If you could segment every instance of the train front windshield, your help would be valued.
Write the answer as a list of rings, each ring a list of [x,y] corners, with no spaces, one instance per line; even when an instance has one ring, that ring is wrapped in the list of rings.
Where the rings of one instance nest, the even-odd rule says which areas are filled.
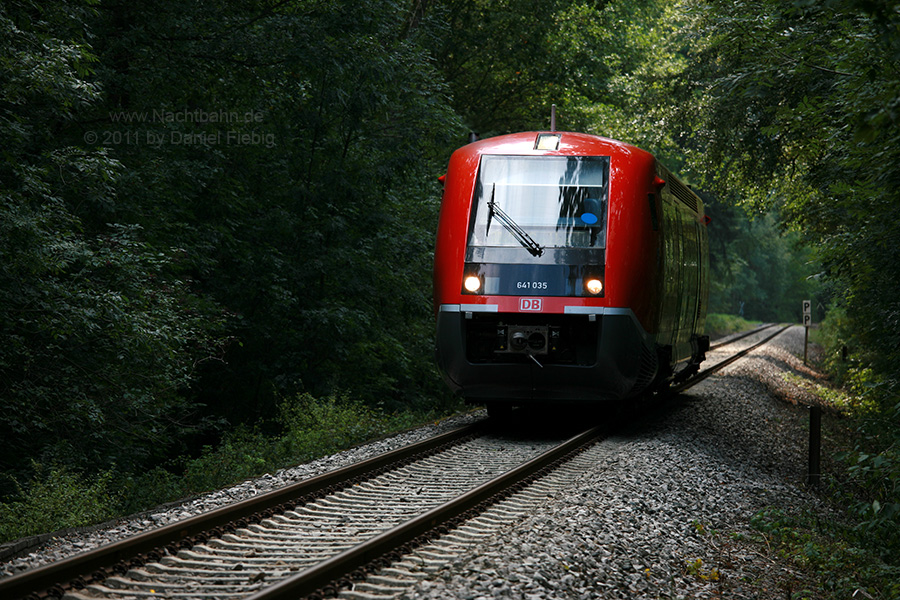
[[[466,257],[466,273],[476,273],[486,284],[478,292],[508,294],[521,293],[523,285],[536,286],[548,295],[579,295],[585,266],[602,267],[605,261],[606,230],[609,183],[610,158],[599,156],[520,156],[483,155],[481,161],[473,202],[473,217],[470,225]],[[570,268],[557,271],[553,266]],[[500,270],[501,264],[510,266]]]
[[[545,157],[499,156],[487,155],[482,157],[475,197],[475,217],[469,237],[469,247],[522,248],[522,240],[498,215],[504,214],[541,248],[604,248],[608,193],[609,157],[579,157],[559,156]]]

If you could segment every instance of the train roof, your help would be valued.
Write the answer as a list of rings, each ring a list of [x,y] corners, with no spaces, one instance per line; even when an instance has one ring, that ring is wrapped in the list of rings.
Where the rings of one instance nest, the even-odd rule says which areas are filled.
[[[462,147],[456,151],[467,154],[544,155],[548,154],[561,155],[629,155],[635,158],[641,155],[652,158],[650,153],[628,143],[592,134],[562,131],[529,131],[502,135],[477,141]]]

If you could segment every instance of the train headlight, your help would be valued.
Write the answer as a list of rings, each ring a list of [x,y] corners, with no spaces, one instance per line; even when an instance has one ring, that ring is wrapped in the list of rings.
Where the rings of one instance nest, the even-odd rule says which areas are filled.
[[[553,151],[558,150],[561,136],[555,133],[539,133],[536,140],[535,145],[535,150],[548,150]]]
[[[467,291],[471,293],[475,293],[479,291],[481,287],[482,283],[480,278],[476,276],[467,276],[464,280],[464,287]]]
[[[603,284],[601,280],[596,278],[591,278],[593,279],[588,279],[585,283],[585,289],[592,295],[599,295],[603,290]]]

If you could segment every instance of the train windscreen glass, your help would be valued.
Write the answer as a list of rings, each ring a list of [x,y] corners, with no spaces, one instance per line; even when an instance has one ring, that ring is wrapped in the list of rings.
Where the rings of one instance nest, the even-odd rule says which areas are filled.
[[[534,293],[551,296],[604,296],[603,279],[605,255],[610,158],[601,156],[520,156],[483,155],[481,161],[473,201],[473,215],[470,223],[464,271],[464,294],[520,295]]]
[[[486,155],[482,157],[474,200],[475,216],[470,230],[469,247],[522,248],[529,249],[528,238],[539,248],[605,248],[609,171],[609,157],[573,157],[569,156],[535,157]],[[512,225],[508,225],[502,216],[507,216]]]

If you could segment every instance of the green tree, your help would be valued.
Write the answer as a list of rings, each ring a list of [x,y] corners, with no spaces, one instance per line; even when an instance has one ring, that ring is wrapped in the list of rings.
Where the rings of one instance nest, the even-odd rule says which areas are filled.
[[[864,3],[850,0],[818,3],[785,3],[762,1],[735,4],[724,2],[690,4],[689,33],[695,37],[687,68],[676,80],[672,96],[680,100],[674,125],[692,133],[686,151],[690,165],[721,190],[741,188],[745,204],[777,208],[787,224],[815,247],[826,278],[854,321],[860,344],[873,349],[879,369],[900,378],[896,350],[890,340],[900,329],[900,240],[893,203],[894,191],[900,179],[897,106],[900,102],[900,62],[900,22],[894,1]]]
[[[128,170],[121,194],[129,199],[115,208],[129,220],[141,224],[154,244],[184,247],[184,267],[202,294],[228,310],[231,343],[223,361],[205,363],[200,394],[216,413],[237,421],[274,415],[277,396],[306,392],[324,396],[339,387],[372,402],[384,401],[398,407],[435,389],[429,349],[432,325],[427,299],[433,224],[436,220],[440,150],[455,133],[456,119],[446,104],[443,86],[420,42],[424,26],[410,28],[406,3],[375,0],[361,3],[325,2],[220,4],[212,17],[208,3],[116,4],[97,21],[98,78],[109,94],[107,104],[94,114],[94,124],[109,136],[150,135],[161,143],[118,144],[108,149]],[[193,117],[223,113],[225,122]],[[145,115],[149,122],[128,121],[124,116]]]
[[[799,233],[783,230],[775,213],[769,212],[754,218],[740,208],[706,199],[705,208],[712,221],[708,229],[710,242],[710,289],[709,310],[716,313],[739,314],[747,319],[783,322],[800,322],[801,299],[816,298],[820,290],[815,276],[818,271],[810,249],[801,245]]]
[[[645,25],[660,12],[657,2],[605,2],[558,0],[443,0],[431,3],[429,15],[447,24],[447,30],[432,43],[437,63],[452,92],[453,106],[471,129],[483,137],[514,131],[549,128],[550,104],[557,104],[559,111],[558,128],[612,135],[621,130],[613,117],[615,109],[624,105],[631,78],[654,50],[648,42],[658,31]]]
[[[188,418],[196,409],[178,390],[189,384],[195,363],[212,351],[216,320],[214,311],[200,318],[200,303],[174,271],[180,255],[176,248],[148,246],[137,226],[107,219],[91,225],[83,216],[115,207],[124,166],[105,149],[87,147],[76,124],[80,117],[103,100],[101,89],[90,77],[98,58],[91,51],[86,23],[97,13],[92,3],[72,1],[42,2],[6,2],[0,10],[0,136],[5,142],[0,161],[0,405],[5,416],[0,424],[0,468],[11,473],[29,469],[29,457],[84,468],[135,467],[173,447],[178,437],[198,425]]]
[[[216,2],[142,3],[59,0],[7,3],[0,12],[0,110],[2,203],[0,207],[0,336],[0,401],[9,417],[3,424],[4,471],[28,470],[28,458],[66,462],[77,468],[130,470],[174,453],[217,415],[237,422],[273,416],[278,395],[345,390],[356,398],[397,408],[425,399],[440,386],[431,363],[432,320],[428,285],[441,170],[448,140],[464,138],[422,40],[431,33],[426,23],[414,23],[406,2]]]

